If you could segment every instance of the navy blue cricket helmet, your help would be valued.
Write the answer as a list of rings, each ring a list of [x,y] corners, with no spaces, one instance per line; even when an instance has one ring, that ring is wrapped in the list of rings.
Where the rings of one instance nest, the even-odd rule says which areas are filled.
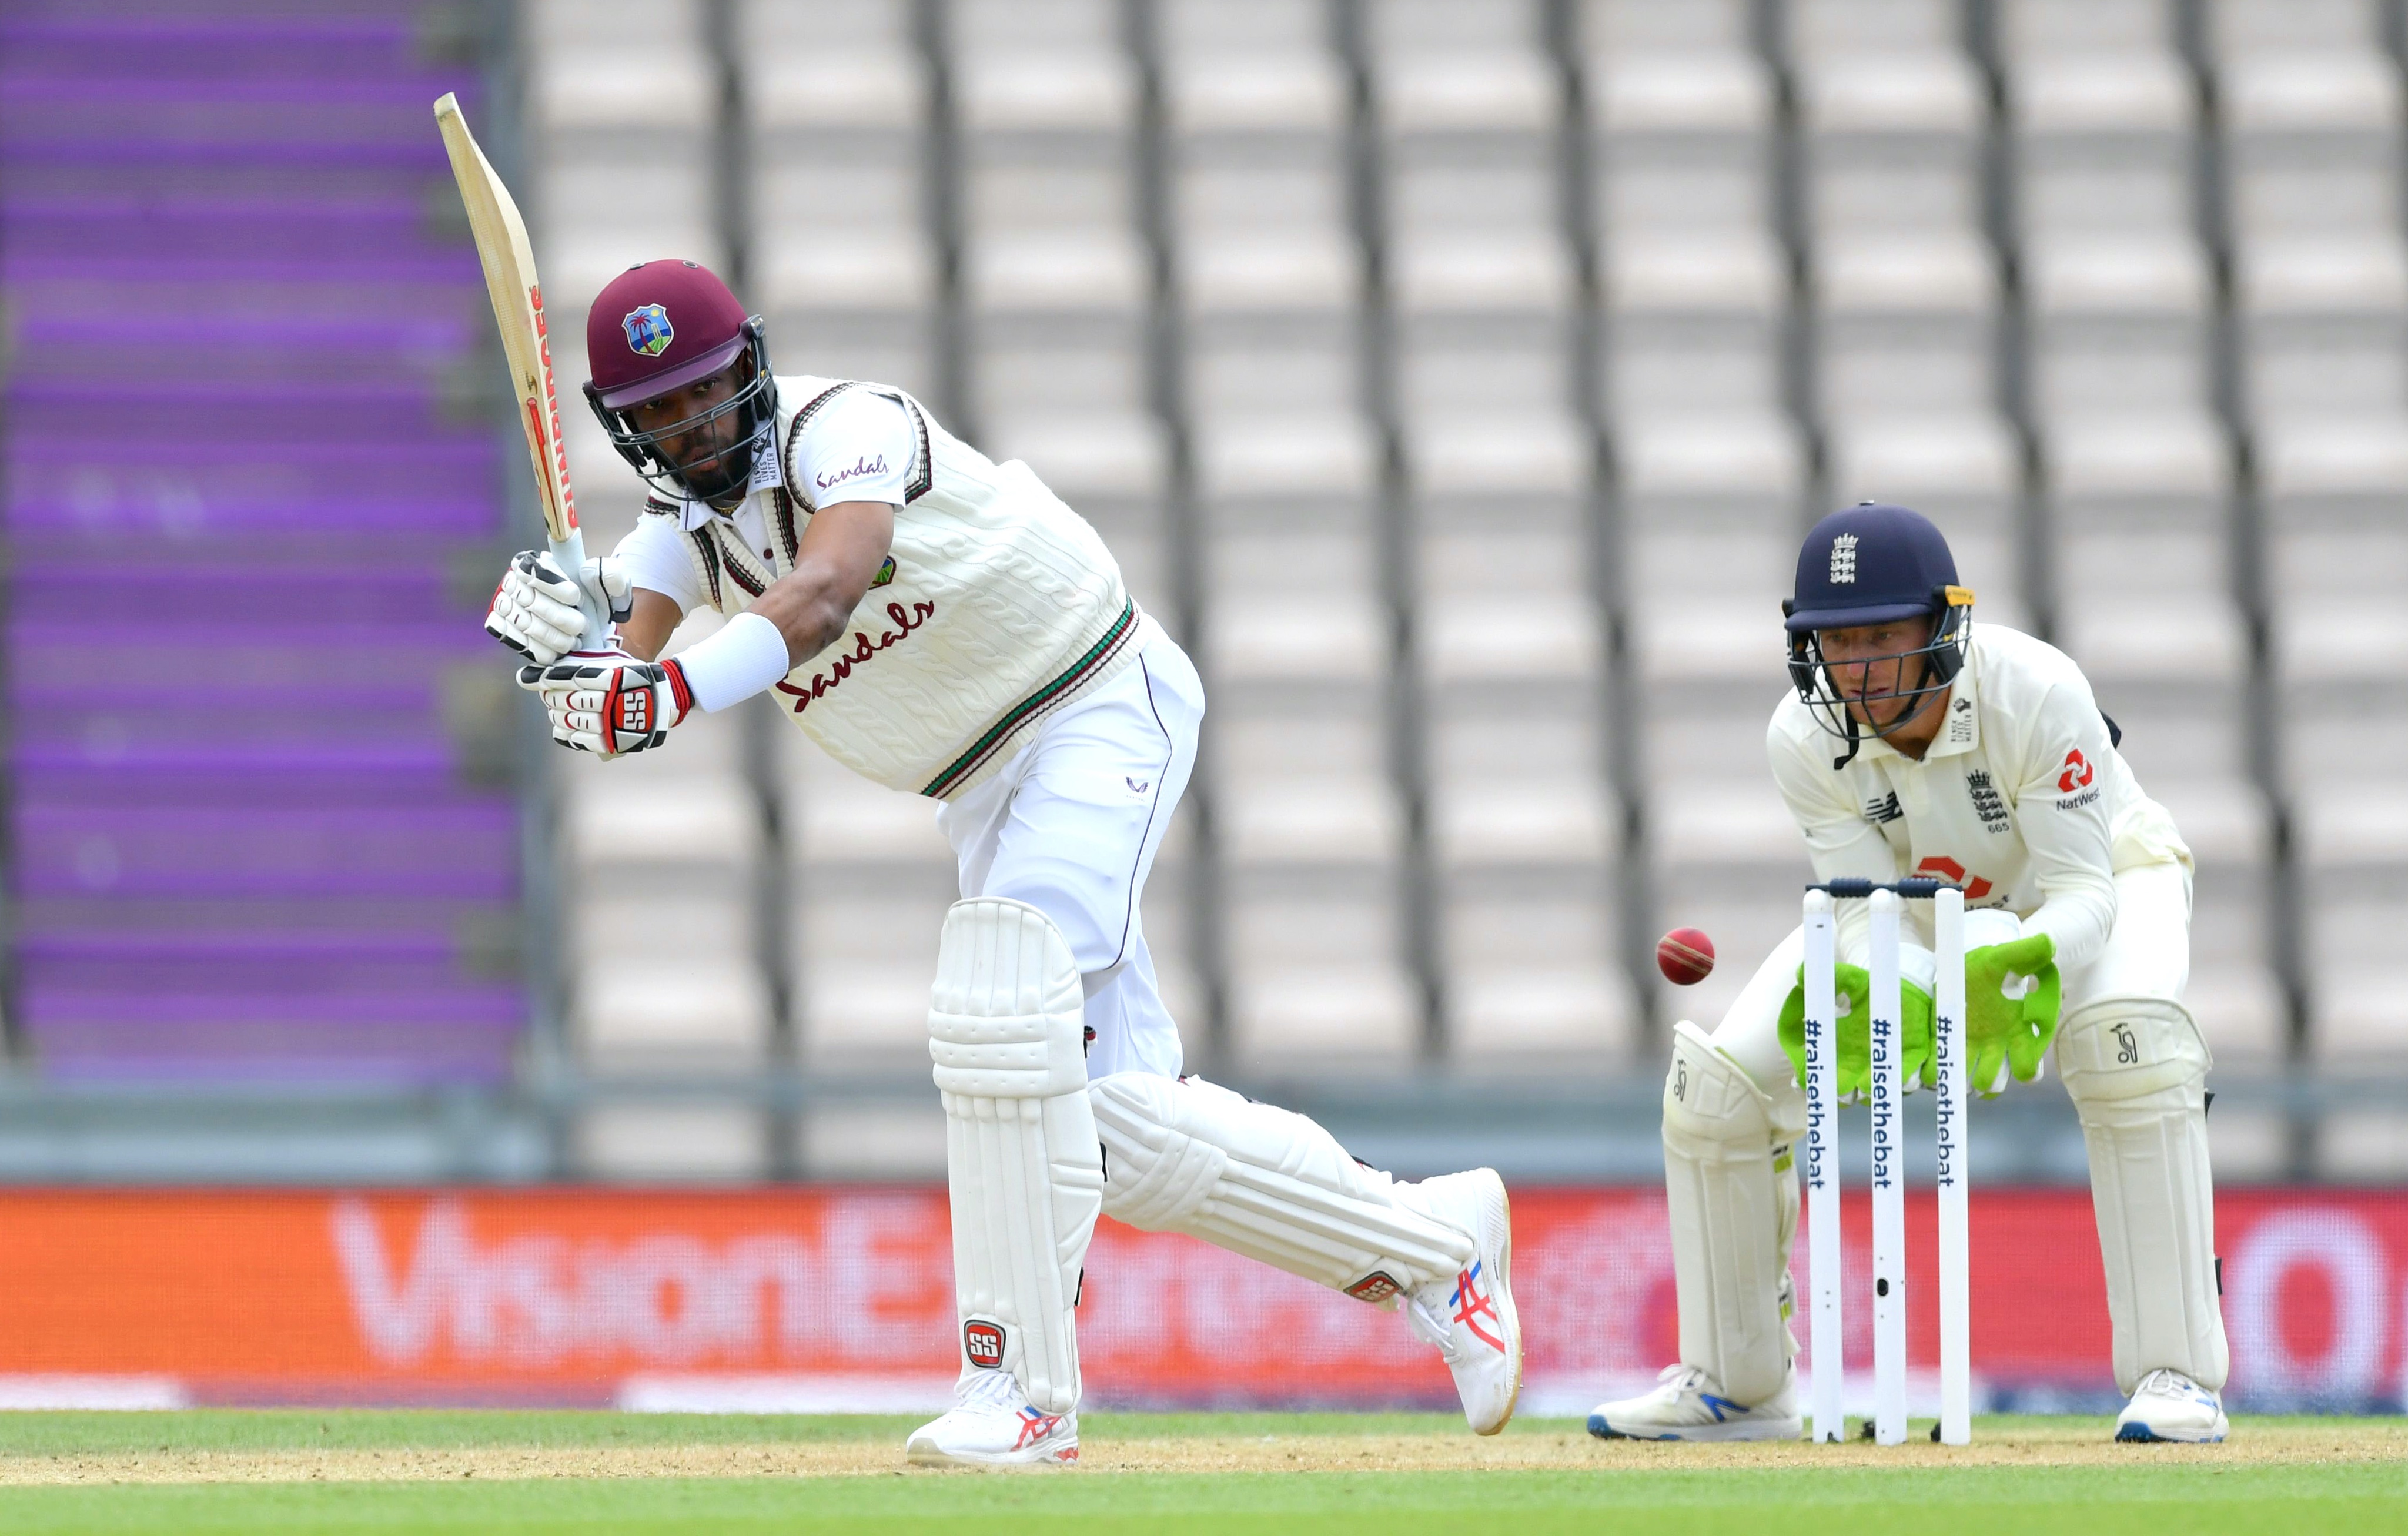
[[[1800,551],[1792,597],[1783,604],[1789,642],[1789,671],[1793,685],[1824,728],[1847,745],[1835,768],[1853,759],[1864,731],[1884,739],[1916,718],[1946,690],[1962,668],[1970,639],[1972,592],[1959,584],[1954,558],[1941,531],[1924,515],[1900,506],[1867,503],[1827,515],[1811,529]],[[1817,632],[1900,621],[1918,616],[1933,620],[1927,641],[1892,657],[1901,664],[1895,692],[1870,696],[1865,702],[1895,697],[1908,700],[1908,706],[1885,726],[1861,723],[1830,681]],[[1911,684],[1905,662],[1919,661]]]

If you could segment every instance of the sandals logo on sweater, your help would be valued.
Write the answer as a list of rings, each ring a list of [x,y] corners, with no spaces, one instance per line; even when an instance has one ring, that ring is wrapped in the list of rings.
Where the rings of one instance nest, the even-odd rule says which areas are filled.
[[[815,671],[807,686],[796,686],[781,680],[775,689],[796,698],[792,712],[799,717],[811,703],[846,680],[855,666],[865,664],[925,624],[937,610],[935,602],[913,601],[908,612],[900,601],[886,604],[886,614],[897,628],[883,630],[874,642],[864,631],[855,631],[853,647],[832,657],[825,671]]]

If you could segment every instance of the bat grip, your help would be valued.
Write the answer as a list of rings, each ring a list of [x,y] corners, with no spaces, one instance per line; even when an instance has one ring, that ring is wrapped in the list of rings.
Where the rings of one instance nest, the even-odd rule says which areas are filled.
[[[555,562],[579,586],[585,624],[577,648],[582,651],[607,649],[610,643],[610,622],[607,601],[585,580],[586,556],[581,527],[571,529],[566,537],[550,539],[550,549]]]

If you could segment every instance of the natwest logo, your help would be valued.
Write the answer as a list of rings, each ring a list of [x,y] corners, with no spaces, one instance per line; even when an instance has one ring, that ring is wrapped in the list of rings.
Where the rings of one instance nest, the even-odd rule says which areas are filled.
[[[1969,882],[1968,872],[1962,864],[1949,856],[1934,855],[1924,859],[1916,867],[1915,873],[1937,878],[1962,888],[1967,901],[1977,900],[1990,893],[1994,887],[1986,879],[1972,876]]]
[[[2095,776],[2095,769],[2079,749],[2069,750],[2057,781],[2057,787],[2060,793],[2071,793],[2091,783]]]

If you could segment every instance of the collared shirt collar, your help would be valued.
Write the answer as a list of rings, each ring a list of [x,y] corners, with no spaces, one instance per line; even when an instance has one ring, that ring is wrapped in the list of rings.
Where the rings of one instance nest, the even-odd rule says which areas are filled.
[[[783,486],[782,464],[773,442],[764,444],[755,458],[747,490],[747,498],[763,491]],[[689,497],[682,501],[681,507],[681,528],[685,531],[693,531],[704,527],[717,512],[708,502]],[[740,502],[727,510],[730,517],[744,503]]]

